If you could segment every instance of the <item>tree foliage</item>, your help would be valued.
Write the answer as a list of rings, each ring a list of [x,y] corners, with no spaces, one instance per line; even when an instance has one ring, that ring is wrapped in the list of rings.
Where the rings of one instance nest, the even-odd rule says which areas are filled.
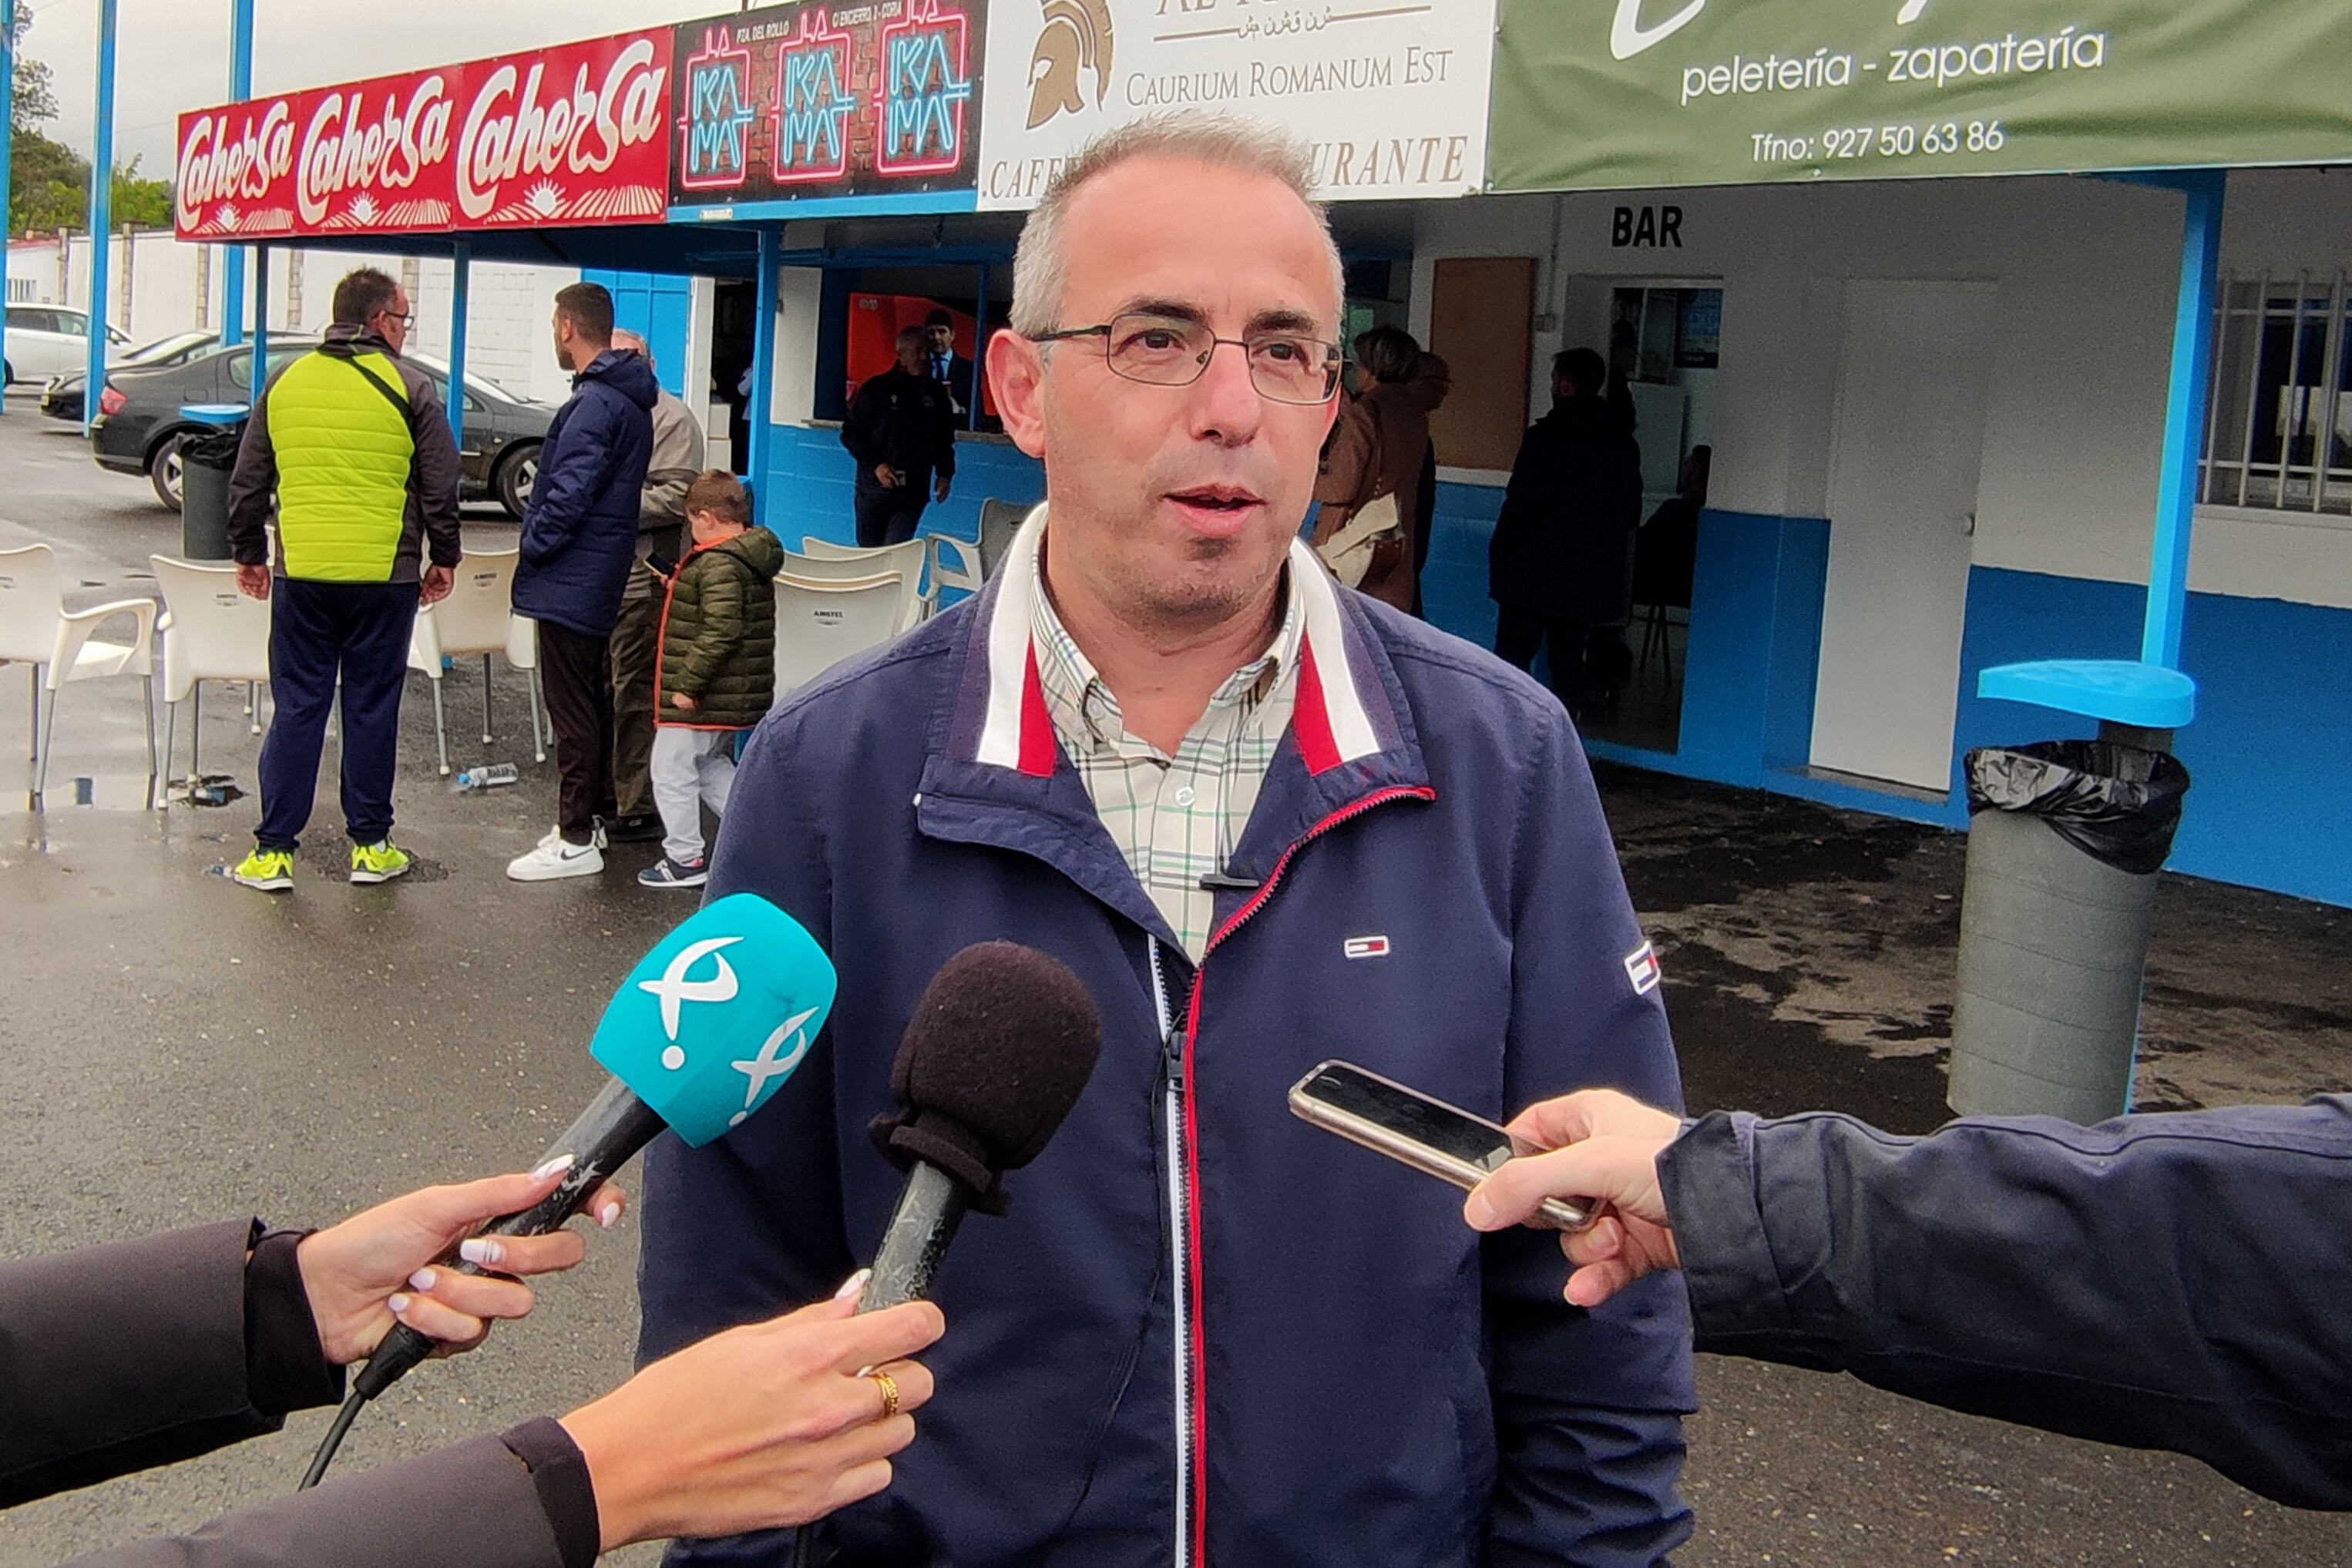
[[[30,8],[19,4],[12,46],[15,93],[11,117],[14,134],[6,232],[13,237],[88,227],[90,168],[89,161],[39,129],[58,112],[49,67],[25,57],[20,47],[32,20]],[[127,166],[118,165],[113,173],[110,218],[115,231],[133,225],[148,228],[169,226],[173,218],[170,182],[141,178],[136,157]]]

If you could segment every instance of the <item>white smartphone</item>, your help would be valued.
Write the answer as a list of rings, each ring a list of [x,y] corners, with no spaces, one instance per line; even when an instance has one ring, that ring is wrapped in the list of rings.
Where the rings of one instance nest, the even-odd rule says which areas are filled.
[[[1318,1066],[1293,1086],[1287,1099],[1292,1112],[1303,1120],[1467,1191],[1515,1155],[1543,1152],[1514,1137],[1502,1127],[1350,1063],[1332,1060]],[[1561,1230],[1580,1230],[1595,1218],[1588,1207],[1562,1198],[1548,1198],[1530,1223]]]

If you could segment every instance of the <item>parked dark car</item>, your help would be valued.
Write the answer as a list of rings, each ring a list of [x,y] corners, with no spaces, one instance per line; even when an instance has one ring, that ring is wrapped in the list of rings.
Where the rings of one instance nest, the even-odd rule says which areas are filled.
[[[193,330],[166,336],[125,353],[115,368],[146,369],[179,365],[218,347],[219,334],[212,331]],[[50,377],[46,384],[40,407],[45,415],[78,423],[84,419],[86,371],[76,371]]]
[[[116,472],[146,474],[161,502],[177,511],[182,489],[177,442],[198,427],[182,416],[184,405],[249,403],[253,352],[249,344],[199,356],[180,365],[111,370],[89,437],[93,456],[100,465]],[[463,499],[494,499],[519,519],[536,479],[539,453],[556,410],[469,374],[466,379],[465,439],[461,446]],[[271,336],[268,347],[272,365],[316,347],[316,340]],[[447,366],[429,357],[410,352],[403,357],[432,378],[446,402],[447,396]]]

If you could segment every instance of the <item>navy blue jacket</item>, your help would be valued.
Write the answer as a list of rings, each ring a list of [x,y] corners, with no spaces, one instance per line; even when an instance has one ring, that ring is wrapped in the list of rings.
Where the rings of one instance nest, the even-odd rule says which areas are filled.
[[[616,623],[621,600],[634,561],[642,495],[653,445],[651,413],[660,391],[652,366],[638,353],[606,350],[574,377],[574,392],[551,423],[522,527],[512,601],[518,612],[592,637],[608,636]]]
[[[1307,626],[1297,711],[1233,861],[1208,957],[1197,972],[1118,852],[1053,734],[1029,650],[1040,519],[1032,519],[982,595],[793,695],[755,732],[719,838],[710,894],[761,893],[807,925],[840,967],[840,998],[820,1046],[755,1121],[701,1151],[662,1138],[648,1154],[641,1286],[645,1357],[829,1293],[873,1250],[903,1180],[868,1141],[914,1000],[943,961],[973,941],[1007,937],[1055,954],[1088,983],[1105,1019],[1104,1055],[1076,1110],[1035,1165],[1009,1176],[1010,1214],[967,1222],[934,1282],[950,1333],[929,1361],[940,1387],[889,1492],[828,1522],[845,1565],[1289,1568],[1651,1568],[1687,1534],[1679,1415],[1695,1406],[1683,1287],[1663,1275],[1590,1314],[1563,1304],[1556,1239],[1528,1230],[1483,1241],[1463,1225],[1458,1192],[1295,1120],[1286,1092],[1319,1061],[1342,1056],[1494,1118],[1571,1086],[1602,1082],[1675,1103],[1678,1074],[1651,965],[1581,752],[1558,701],[1490,655],[1338,587],[1302,544],[1289,567]],[[672,1563],[786,1563],[784,1538],[677,1546]],[[1350,959],[1349,939],[1379,936],[1386,952]]]
[[[1703,1349],[1830,1370],[1942,1406],[2112,1444],[2181,1451],[2269,1498],[2300,1507],[2352,1510],[2352,1096],[2326,1096],[2306,1104],[2126,1117],[2090,1129],[2049,1118],[1962,1120],[1924,1138],[1894,1137],[1845,1117],[1815,1113],[1776,1122],[1719,1113],[1702,1119],[1658,1160]]]

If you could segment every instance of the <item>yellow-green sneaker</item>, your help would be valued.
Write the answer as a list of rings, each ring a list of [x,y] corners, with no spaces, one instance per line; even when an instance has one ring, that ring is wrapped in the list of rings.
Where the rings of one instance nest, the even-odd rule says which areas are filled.
[[[228,873],[231,879],[243,886],[273,893],[290,891],[293,886],[293,857],[290,852],[265,850],[257,846]]]
[[[387,841],[370,846],[354,846],[352,852],[350,882],[355,884],[367,884],[385,883],[405,874],[412,869],[411,857]]]

